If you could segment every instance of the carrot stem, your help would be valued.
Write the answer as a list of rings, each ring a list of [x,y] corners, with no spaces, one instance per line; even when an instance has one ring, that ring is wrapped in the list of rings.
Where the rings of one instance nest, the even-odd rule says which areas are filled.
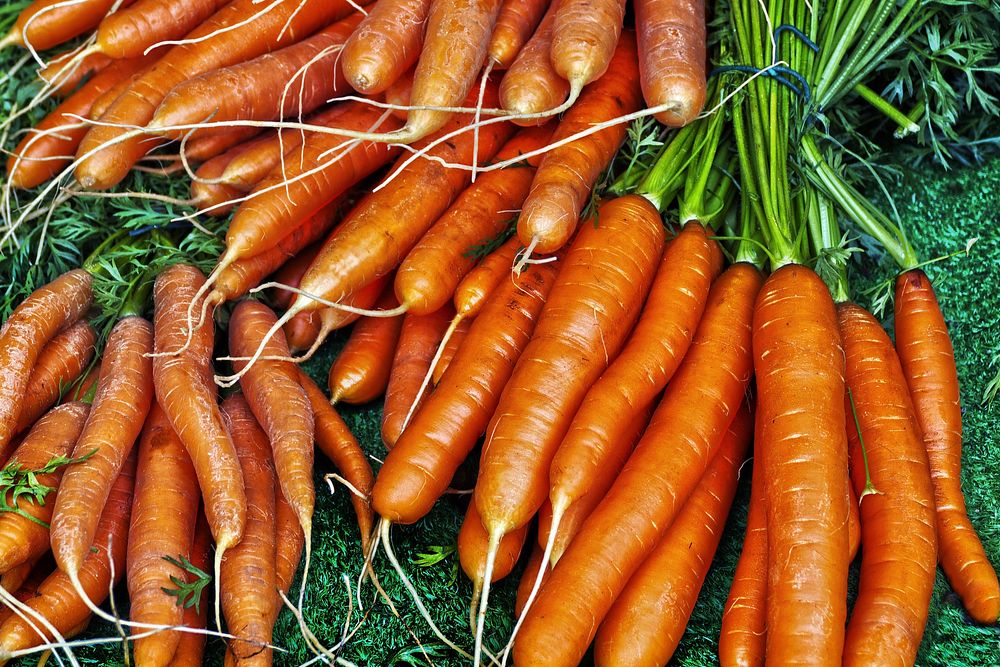
[[[858,497],[859,505],[866,495],[882,495],[882,492],[875,487],[871,478],[867,452],[852,391],[848,388],[847,393],[852,413],[854,423],[860,443],[865,473],[865,484],[864,488]]]

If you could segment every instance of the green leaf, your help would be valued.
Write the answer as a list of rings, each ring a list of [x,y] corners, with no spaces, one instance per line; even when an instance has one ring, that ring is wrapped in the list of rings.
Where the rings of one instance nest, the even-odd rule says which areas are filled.
[[[196,612],[200,613],[200,603],[203,590],[213,580],[210,575],[191,563],[185,556],[181,555],[177,558],[170,556],[164,556],[163,560],[186,571],[195,578],[190,582],[185,582],[175,576],[170,576],[170,581],[177,588],[169,589],[165,587],[161,588],[163,592],[177,598],[177,605],[186,608],[194,607]]]

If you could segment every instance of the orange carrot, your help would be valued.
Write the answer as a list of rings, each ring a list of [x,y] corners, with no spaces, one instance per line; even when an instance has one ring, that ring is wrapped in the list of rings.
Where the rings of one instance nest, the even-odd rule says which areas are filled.
[[[858,500],[849,478],[847,487],[849,502],[848,528],[849,540],[849,561],[853,562],[860,549],[861,543],[861,530],[859,506]]]
[[[280,164],[283,155],[297,156],[301,153],[300,149],[303,133],[295,130],[286,129],[275,131],[266,131],[246,144],[244,150],[227,164],[220,178],[227,185],[243,193],[249,192]],[[308,119],[309,124],[318,124],[321,114]]]
[[[278,590],[287,595],[290,590],[301,559],[305,542],[305,537],[295,512],[282,493],[275,492],[275,522],[276,526],[275,559],[275,569],[276,583]],[[276,596],[275,616],[284,607],[280,598]]]
[[[307,332],[311,336],[310,340],[299,340],[299,349],[309,348],[307,352],[299,359],[304,360],[310,358],[332,332],[348,326],[361,317],[360,313],[338,308],[328,307],[318,312],[314,311],[298,314],[287,324],[291,324],[302,318],[307,324],[314,316],[319,322],[318,330]],[[377,279],[343,301],[342,305],[359,309],[370,310],[375,304],[379,296],[388,284],[390,276],[386,275]]]
[[[455,289],[454,300],[456,313],[466,318],[475,317],[484,306],[494,289],[506,279],[510,279],[515,258],[522,246],[517,238],[513,236],[499,248],[488,255],[462,279]]]
[[[234,127],[232,128],[225,128],[215,132],[195,136],[184,144],[182,150],[189,161],[196,163],[204,162],[225,152],[259,135],[259,129],[254,127]]]
[[[135,58],[144,55],[152,47],[163,41],[180,38],[196,28],[214,13],[225,5],[228,0],[137,0],[133,6],[118,11],[105,17],[97,28],[95,47],[101,53],[115,59]]]
[[[408,107],[410,103],[410,94],[412,89],[413,81],[414,69],[411,69],[404,73],[393,83],[385,90],[385,100],[387,104],[393,105],[392,114],[399,119],[405,121],[408,116]]]
[[[73,49],[66,53],[52,58],[45,67],[39,69],[37,75],[39,80],[51,86],[51,91],[54,96],[64,97],[74,92],[85,79],[109,66],[113,61],[102,53],[92,53],[73,59],[77,50]]]
[[[625,0],[606,0],[596,3],[579,0],[559,0],[553,27],[551,59],[556,72],[571,85],[571,98],[575,99],[584,86],[600,78],[607,72],[614,72],[616,67],[613,63],[616,48],[620,49],[623,40],[622,30],[625,7]],[[635,53],[634,41],[630,46],[631,53]]]
[[[464,340],[468,333],[472,320],[463,318],[457,325],[441,351],[441,355],[432,372],[432,383],[435,387],[440,381]]]
[[[403,316],[389,318],[363,318],[356,324],[343,348],[330,367],[328,383],[331,394],[331,403],[345,402],[355,404],[366,403],[382,395],[388,384],[393,358],[403,321]],[[375,305],[377,309],[391,309],[398,305],[390,287]]]
[[[503,0],[489,44],[488,52],[497,69],[505,69],[509,67],[534,32],[550,4],[548,0]]]
[[[635,24],[637,29],[640,79],[647,107],[667,107],[655,115],[656,119],[671,127],[681,127],[693,121],[702,110],[706,95],[706,29],[704,0],[637,0],[635,4]]]
[[[568,97],[570,90],[569,82],[557,73],[552,64],[550,57],[554,21],[559,0],[553,0],[533,35],[522,48],[504,76],[500,85],[500,98],[502,107],[515,114],[528,115],[541,113],[559,107]],[[544,123],[548,119],[544,118],[512,119],[515,124],[528,126]]]
[[[221,217],[229,214],[235,206],[235,200],[242,196],[241,192],[224,183],[218,182],[226,166],[233,158],[241,153],[245,144],[240,144],[206,161],[195,173],[195,178],[191,183],[191,197],[190,202],[197,210],[216,217]]]
[[[206,635],[187,632],[182,632],[170,667],[202,667],[204,647],[206,642]],[[197,568],[203,571],[208,571],[210,561],[211,533],[204,514],[200,512],[196,526],[189,561]],[[183,626],[190,628],[206,629],[207,613],[206,594],[203,589],[194,603],[183,610]]]
[[[416,63],[419,56],[424,37],[424,29],[432,0],[383,0],[375,4],[344,46],[342,56],[342,67],[349,83],[357,91],[366,95],[375,95],[383,92]]]
[[[542,564],[544,549],[536,543],[534,546],[524,571],[521,576],[516,594],[514,611],[517,618],[520,618],[527,602]],[[543,584],[547,575],[547,571],[543,576]]]
[[[0,40],[0,48],[10,45],[29,46],[36,51],[44,51],[64,43],[95,28],[118,0],[80,0],[76,2],[68,3],[63,0],[35,0],[20,13],[14,25],[6,36]],[[122,5],[130,4],[127,0]]]

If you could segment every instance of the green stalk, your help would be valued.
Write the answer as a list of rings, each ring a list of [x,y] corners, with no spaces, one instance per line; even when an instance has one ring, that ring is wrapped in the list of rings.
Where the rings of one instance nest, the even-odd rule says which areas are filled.
[[[635,189],[635,193],[646,198],[661,212],[669,205],[683,184],[685,168],[692,159],[694,141],[701,122],[695,122],[680,129],[666,146],[649,172],[644,176]]]
[[[862,83],[855,84],[854,90],[865,100],[899,126],[899,129],[895,132],[894,137],[901,138],[918,131],[920,126],[915,123],[905,114],[887,101],[870,88]]]
[[[737,165],[737,158],[727,150],[717,152],[715,161],[705,175],[704,179],[694,183],[690,190],[687,184],[679,200],[680,221],[682,225],[692,221],[697,221],[706,226],[713,227],[735,198],[736,188],[732,174]]]

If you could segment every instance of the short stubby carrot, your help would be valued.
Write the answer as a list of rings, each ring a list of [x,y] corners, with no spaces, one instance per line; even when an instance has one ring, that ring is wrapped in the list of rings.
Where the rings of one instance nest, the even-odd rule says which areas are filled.
[[[500,98],[502,107],[516,115],[528,115],[539,114],[558,107],[567,99],[570,91],[570,84],[554,70],[550,56],[552,37],[552,28],[559,0],[554,0],[532,36],[524,46],[502,78],[500,86]],[[514,117],[511,121],[519,125],[531,126],[547,122],[547,117],[537,117],[521,119]]]
[[[848,459],[844,405],[844,358],[833,300],[826,285],[811,269],[791,263],[773,272],[760,292],[755,309],[753,344],[758,393],[757,417],[761,423],[756,455],[762,458],[768,545],[767,619],[766,662],[784,664],[801,660],[806,654],[817,665],[841,665],[847,610],[847,583],[849,547],[847,494],[843,491]]]
[[[702,110],[706,96],[706,29],[704,0],[637,0],[635,6],[640,78],[647,107],[666,107],[654,115],[659,121],[671,127],[681,127],[693,121]]]
[[[570,238],[595,184],[600,174],[610,162],[624,141],[628,124],[619,123],[546,152],[539,166],[518,220],[518,235],[523,245],[538,253],[551,253],[563,246]],[[638,84],[638,68],[634,35],[629,31],[622,36],[608,72],[582,93],[579,100],[567,111],[552,138],[553,144],[600,123],[636,111],[642,103],[641,91]],[[570,3],[563,1],[560,8]]]
[[[995,623],[1000,615],[1000,582],[968,517],[961,486],[962,413],[954,353],[946,323],[929,279],[920,269],[901,274],[896,281],[894,326],[896,345],[928,454],[934,486],[940,563],[947,577],[969,614],[980,623]]]
[[[0,329],[0,377],[4,378],[0,391],[0,451],[6,447],[15,429],[32,369],[45,345],[64,329],[80,319],[92,303],[92,278],[85,270],[77,269],[64,274],[52,282],[37,289],[18,306]]]
[[[551,55],[552,63],[559,75],[569,82],[575,95],[586,85],[615,69],[614,54],[624,40],[622,32],[625,8],[625,0],[605,0],[595,3],[584,0],[559,0],[553,28]],[[631,49],[634,54],[635,47],[633,42]]]
[[[711,288],[704,314],[683,363],[669,385],[645,433],[603,501],[594,510],[547,579],[526,618],[513,648],[516,665],[577,665],[596,632],[598,626],[629,578],[656,544],[696,485],[721,445],[725,432],[741,405],[753,372],[751,329],[754,302],[763,280],[759,271],[752,265],[738,262],[725,271]]]
[[[632,576],[604,619],[595,638],[595,665],[631,667],[666,665],[673,655],[683,635],[719,543],[736,490],[739,472],[753,431],[753,416],[745,404],[731,423],[719,449],[700,481],[656,546]]]
[[[426,21],[432,0],[383,0],[375,4],[344,46],[341,58],[342,68],[351,86],[360,93],[367,95],[376,95],[383,92],[416,63],[423,43]]]
[[[184,609],[177,599],[164,591],[176,588],[172,580],[184,581],[188,574],[182,568],[166,559],[180,560],[190,555],[200,503],[200,494],[194,469],[190,458],[159,405],[154,403],[147,418],[139,444],[135,494],[129,530],[126,560],[126,576],[130,605],[129,620],[139,623],[169,626],[182,625]],[[146,636],[146,629],[136,629],[133,648],[136,665],[169,666],[180,640],[180,632],[168,631]]]
[[[927,618],[936,574],[937,554],[934,496],[927,453],[901,365],[889,338],[876,317],[853,303],[838,304],[838,317],[846,360],[847,401],[858,421],[849,420],[847,426],[854,491],[860,496],[865,491],[867,474],[880,493],[863,495],[860,507],[864,547],[858,593],[848,625],[844,649],[844,665],[914,664]]]
[[[504,0],[500,8],[488,48],[488,54],[496,69],[505,69],[509,67],[534,32],[550,4],[549,0]]]
[[[355,404],[367,403],[382,395],[388,384],[394,355],[403,322],[402,316],[388,318],[380,317],[365,317],[356,323],[347,341],[329,369],[328,384],[331,394],[331,403],[345,402]],[[390,283],[375,305],[377,310],[394,309],[398,304]]]

